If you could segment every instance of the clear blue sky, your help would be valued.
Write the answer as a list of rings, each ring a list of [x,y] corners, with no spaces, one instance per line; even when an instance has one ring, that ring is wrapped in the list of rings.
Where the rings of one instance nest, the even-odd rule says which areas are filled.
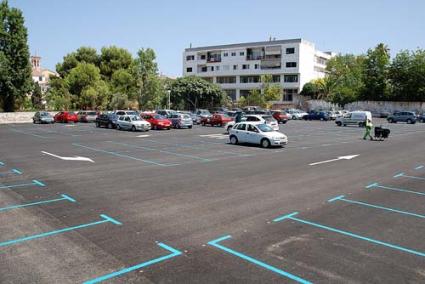
[[[165,74],[180,77],[182,68],[182,52],[191,43],[196,46],[267,40],[271,36],[281,39],[294,38],[303,38],[316,43],[317,48],[325,51],[330,50],[338,52],[359,54],[381,42],[388,44],[393,54],[402,49],[425,48],[425,0],[419,0],[366,0],[347,1],[341,0],[265,0],[261,1],[245,0],[216,0],[212,1],[178,0],[49,0],[38,1],[26,0],[9,0],[9,5],[23,10],[29,34],[30,51],[43,57],[42,66],[53,69],[57,62],[61,61],[64,55],[84,45],[99,48],[109,45],[116,45],[127,49],[134,54],[141,47],[150,47],[156,50],[160,71]]]

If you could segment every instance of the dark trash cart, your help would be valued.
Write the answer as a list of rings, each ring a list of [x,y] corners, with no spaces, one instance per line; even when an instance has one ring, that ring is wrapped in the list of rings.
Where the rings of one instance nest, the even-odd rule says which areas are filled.
[[[374,139],[381,141],[388,138],[390,133],[390,130],[381,126],[374,128]]]

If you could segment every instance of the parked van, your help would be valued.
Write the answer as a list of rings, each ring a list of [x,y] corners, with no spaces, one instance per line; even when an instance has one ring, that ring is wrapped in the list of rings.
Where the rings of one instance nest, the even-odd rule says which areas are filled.
[[[360,127],[364,127],[367,119],[371,120],[372,122],[372,115],[370,111],[354,111],[346,114],[342,117],[337,118],[335,122],[338,126],[357,125]]]

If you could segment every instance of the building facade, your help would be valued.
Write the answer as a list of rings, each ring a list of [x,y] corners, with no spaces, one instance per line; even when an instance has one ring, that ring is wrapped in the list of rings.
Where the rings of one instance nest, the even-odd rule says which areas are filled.
[[[34,82],[38,83],[41,89],[42,93],[44,93],[48,90],[49,86],[49,81],[51,76],[59,76],[57,73],[47,69],[42,68],[41,65],[41,57],[37,56],[31,56],[30,60],[32,65],[32,77]]]
[[[284,106],[297,106],[299,102],[298,95],[305,83],[315,79],[324,77],[327,62],[334,54],[330,52],[322,52],[316,49],[314,44],[302,39],[291,39],[287,40],[273,40],[257,42],[188,48],[183,52],[183,76],[198,76],[220,85],[233,101],[238,101],[240,97],[249,95],[250,90],[261,89],[261,75],[272,75],[273,83],[280,84],[282,88],[281,100],[275,103]]]

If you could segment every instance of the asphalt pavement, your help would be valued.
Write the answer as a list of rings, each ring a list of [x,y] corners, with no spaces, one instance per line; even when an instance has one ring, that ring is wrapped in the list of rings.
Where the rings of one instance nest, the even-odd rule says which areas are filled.
[[[37,125],[29,124],[0,125],[0,283],[193,283],[425,283],[425,124],[387,124],[384,120],[375,122],[391,129],[390,138],[385,141],[362,140],[363,129],[356,127],[337,127],[334,122],[306,121],[290,121],[279,128],[288,136],[289,144],[282,148],[265,149],[247,145],[230,145],[223,128],[196,126],[192,129],[134,132],[95,128],[93,124],[74,124]],[[350,155],[352,159],[337,159]]]

